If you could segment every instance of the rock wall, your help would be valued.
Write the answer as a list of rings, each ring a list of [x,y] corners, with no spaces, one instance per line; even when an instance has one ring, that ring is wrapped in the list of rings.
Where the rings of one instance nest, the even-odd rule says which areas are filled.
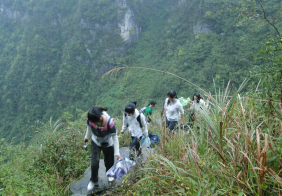
[[[28,19],[28,16],[26,12],[22,12],[15,10],[12,9],[14,8],[10,8],[3,6],[5,5],[0,5],[0,12],[1,12],[3,17],[6,18],[10,19],[23,21]]]
[[[193,32],[195,35],[200,33],[204,33],[208,34],[212,32],[212,25],[206,24],[207,23],[202,23],[198,22],[198,23],[193,24]]]
[[[139,33],[139,28],[136,22],[135,21],[134,15],[133,11],[129,8],[128,8],[123,19],[118,25],[120,28],[120,35],[122,38],[124,42],[131,42],[138,39]]]
[[[118,21],[105,23],[107,24],[92,23],[81,17],[79,26],[84,29],[87,29],[88,33],[82,36],[86,38],[84,41],[84,45],[87,52],[89,56],[89,59],[83,59],[79,56],[76,57],[76,60],[82,63],[87,63],[96,72],[100,72],[104,73],[108,71],[115,66],[108,63],[106,63],[102,66],[97,64],[92,58],[96,52],[93,46],[96,45],[100,45],[108,41],[99,37],[96,33],[102,31],[110,36],[115,36],[116,33],[118,33],[122,41],[120,44],[112,48],[106,48],[103,52],[102,57],[111,59],[115,59],[115,55],[122,56],[126,54],[126,48],[133,42],[139,38],[140,30],[133,11],[128,5],[125,0],[116,0],[117,16]]]

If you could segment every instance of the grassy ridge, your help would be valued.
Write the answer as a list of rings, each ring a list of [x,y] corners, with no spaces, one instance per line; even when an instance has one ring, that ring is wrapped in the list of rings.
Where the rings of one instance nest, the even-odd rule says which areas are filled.
[[[282,110],[281,103],[270,103],[275,111],[269,116],[267,112],[268,108],[265,104],[253,99],[249,97],[243,98],[238,92],[230,94],[230,89],[226,87],[226,91],[219,92],[214,97],[208,96],[209,106],[207,110],[202,110],[198,117],[193,129],[186,133],[179,132],[179,135],[168,137],[169,134],[163,129],[158,129],[162,139],[156,156],[154,156],[143,166],[145,167],[133,174],[138,178],[133,184],[125,189],[119,191],[117,194],[124,195],[280,195],[282,182],[281,177],[281,162],[280,158],[281,148],[281,127],[282,123],[281,118]]]
[[[131,184],[115,190],[114,195],[181,195],[185,194],[192,195],[277,195],[281,194],[281,163],[280,156],[282,147],[281,141],[282,109],[277,100],[272,103],[265,103],[250,97],[244,97],[239,93],[240,89],[236,91],[228,86],[223,90],[218,90],[214,96],[205,93],[206,101],[209,105],[207,109],[202,110],[195,121],[194,128],[184,133],[180,131],[177,135],[171,135],[162,127],[149,125],[150,132],[158,133],[161,139],[160,146],[156,148],[157,154],[147,161],[141,168],[130,174],[134,179]],[[53,122],[51,118],[49,122],[36,127],[40,133],[27,148],[24,143],[16,146],[7,145],[4,141],[1,141],[1,150],[0,191],[1,195],[70,195],[68,188],[73,181],[78,180],[90,162],[90,153],[82,149],[85,126],[86,113],[80,113],[75,121],[68,120],[66,116],[72,118],[65,113],[66,123],[62,124],[60,121]],[[128,146],[130,141],[128,134],[119,137],[121,146]],[[117,128],[121,127],[121,118],[115,118]],[[154,119],[159,118],[159,113],[155,110]]]

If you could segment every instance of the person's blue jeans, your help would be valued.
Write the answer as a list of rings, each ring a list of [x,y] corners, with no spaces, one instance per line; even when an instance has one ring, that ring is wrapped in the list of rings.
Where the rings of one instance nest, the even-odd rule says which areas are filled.
[[[135,155],[139,156],[141,152],[140,153],[139,147],[140,149],[140,138],[135,137],[131,137],[132,139],[132,141],[129,147],[130,151],[129,154],[129,158],[130,160],[134,160]]]

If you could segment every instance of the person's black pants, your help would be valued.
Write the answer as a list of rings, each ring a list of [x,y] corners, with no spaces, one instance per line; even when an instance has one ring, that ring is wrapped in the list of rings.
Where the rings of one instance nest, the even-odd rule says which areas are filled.
[[[169,121],[166,117],[166,127],[171,131],[173,131],[176,126],[178,125],[178,121]]]
[[[114,164],[114,148],[113,146],[107,147],[101,147],[97,145],[91,140],[91,176],[90,180],[95,183],[98,182],[98,174],[100,158],[101,150],[103,151],[104,157],[104,162],[107,172]]]
[[[132,141],[129,147],[130,151],[129,154],[129,158],[130,160],[134,160],[135,155],[139,156],[141,152],[140,153],[139,147],[140,149],[140,141],[139,143],[140,138],[135,137],[131,137],[132,139]]]

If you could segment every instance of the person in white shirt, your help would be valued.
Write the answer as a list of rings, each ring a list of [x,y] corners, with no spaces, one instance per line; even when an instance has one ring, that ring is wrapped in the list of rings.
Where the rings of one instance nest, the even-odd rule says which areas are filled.
[[[91,107],[88,112],[87,127],[86,134],[84,140],[85,144],[91,137],[91,176],[90,181],[87,187],[88,191],[91,191],[99,188],[98,179],[98,174],[100,157],[101,151],[103,151],[106,170],[107,172],[114,164],[114,155],[118,160],[122,158],[119,152],[119,143],[117,135],[117,131],[115,125],[113,121],[110,117],[105,111],[107,111],[107,107]],[[115,179],[112,177],[108,177],[109,183]]]
[[[146,124],[145,116],[137,110],[135,104],[131,103],[128,103],[125,108],[125,111],[123,115],[123,124],[122,129],[120,132],[122,135],[126,130],[128,127],[132,140],[132,141],[129,148],[130,148],[130,154],[129,156],[130,160],[134,160],[135,154],[140,155],[140,144],[139,142],[143,135],[144,137],[148,137],[147,122]]]
[[[200,95],[201,94],[195,93],[193,96],[192,100],[194,101],[191,102],[191,106],[187,109],[189,113],[189,121],[188,125],[191,127],[193,127],[193,121],[195,121],[196,117],[199,112],[201,108],[206,107],[205,101],[204,101]]]
[[[166,126],[173,134],[174,132],[174,128],[178,125],[179,119],[180,121],[181,129],[183,129],[183,125],[184,111],[183,107],[179,100],[178,101],[176,93],[174,90],[170,90],[167,94],[168,97],[166,99],[164,105],[163,116],[163,120],[166,116]]]

